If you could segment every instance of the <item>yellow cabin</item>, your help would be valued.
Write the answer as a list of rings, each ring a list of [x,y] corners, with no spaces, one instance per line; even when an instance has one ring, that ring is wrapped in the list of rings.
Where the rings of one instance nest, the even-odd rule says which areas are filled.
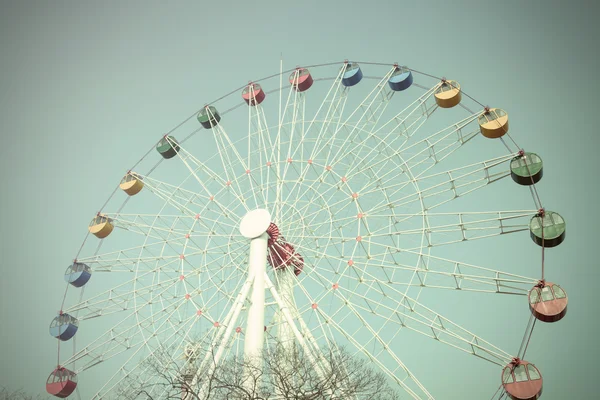
[[[457,81],[448,80],[444,80],[441,84],[439,88],[435,92],[435,99],[438,106],[442,108],[451,108],[459,104],[461,100],[461,93],[460,86]]]
[[[479,124],[482,135],[488,138],[499,138],[508,132],[508,114],[504,110],[497,108],[491,108],[493,109],[486,110],[478,119]]]
[[[101,214],[99,214],[93,218],[88,227],[90,233],[94,234],[98,238],[102,239],[108,236],[114,229],[113,220]]]
[[[143,178],[134,172],[129,171],[123,178],[120,183],[120,188],[126,193],[130,196],[132,196],[140,192],[144,186]]]

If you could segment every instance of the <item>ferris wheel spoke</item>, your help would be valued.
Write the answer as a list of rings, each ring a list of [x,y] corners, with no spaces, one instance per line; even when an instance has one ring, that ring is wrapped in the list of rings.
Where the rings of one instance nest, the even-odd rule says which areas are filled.
[[[341,183],[342,176],[340,176],[329,166],[320,165],[316,163],[312,163],[303,169],[304,177],[300,178],[294,182],[292,189],[283,201],[284,205],[291,203],[295,204],[300,201],[300,197],[305,195],[308,191],[316,194],[318,198],[323,199],[332,192],[339,189],[339,183]],[[308,181],[306,175],[311,168],[315,176]],[[296,183],[300,181],[304,183],[304,188]],[[322,168],[321,172],[316,171],[317,168]],[[292,202],[294,190],[296,194]],[[326,186],[326,188],[322,190],[321,186]],[[310,181],[310,185],[306,183]]]
[[[99,363],[107,360],[130,349],[145,343],[146,339],[134,334],[141,329],[146,329],[151,330],[152,334],[159,333],[162,326],[155,326],[155,318],[163,314],[169,315],[169,309],[173,314],[181,304],[172,303],[139,320],[135,317],[139,313],[139,308],[134,310],[113,327],[84,348],[62,363],[62,365],[67,366],[79,362],[85,362],[79,368],[80,372],[84,371]]]
[[[333,293],[341,298],[343,304],[348,304],[352,306],[352,311],[358,319],[360,315],[374,316],[383,327],[390,323],[396,324],[401,328],[407,328],[468,353],[472,354],[498,365],[504,366],[511,360],[512,356],[421,304],[398,289],[390,282],[374,277],[367,266],[363,266],[360,277],[355,279],[355,288],[339,285]],[[315,268],[314,273],[319,274],[319,270]],[[388,317],[379,316],[383,314],[388,315]]]
[[[519,211],[481,212],[467,213],[425,213],[427,220],[441,221],[439,225],[433,225],[426,228],[405,230],[389,233],[373,233],[370,238],[383,237],[394,237],[396,248],[403,251],[410,250],[415,250],[419,248],[403,248],[400,244],[402,236],[425,234],[425,246],[430,247],[506,234],[528,230],[529,220],[539,212],[535,210],[527,211]]]
[[[356,348],[357,352],[365,356],[406,391],[412,398],[419,399],[423,396],[428,399],[433,399],[433,398],[410,370],[404,364],[390,348],[391,337],[388,341],[381,337],[380,332],[376,331],[353,306],[351,302],[343,300],[344,304],[343,308],[349,311],[361,324],[357,331],[352,333],[346,331],[338,322],[339,318],[325,311],[323,307],[318,306],[313,309],[317,317],[321,318],[321,325],[327,324],[332,327],[348,341],[352,345]],[[367,344],[361,343],[356,340],[362,330],[367,331],[372,338],[369,344],[379,346],[379,353],[374,356],[367,348]],[[383,354],[388,355],[398,367],[392,370],[385,364],[381,360]],[[306,296],[317,304],[318,299],[314,298],[311,294],[307,292],[303,285],[299,285],[300,289],[304,292]],[[339,287],[336,288],[334,298],[339,296]],[[406,382],[407,378],[413,384],[409,386]],[[400,373],[404,373],[404,377],[400,378]],[[393,335],[397,334],[396,330]]]
[[[125,214],[121,213],[106,213],[105,215],[113,221],[115,227],[137,234],[162,241],[167,241],[179,237],[183,237],[186,233],[190,232],[194,219],[190,217],[178,215]],[[182,225],[176,229],[172,227],[177,225]]]
[[[376,252],[377,245],[369,246],[371,251],[367,252],[367,248],[363,247],[363,252],[351,254],[353,261],[363,263],[365,271],[369,271],[374,279],[381,280],[400,287],[429,288],[505,294],[524,295],[540,280],[509,273],[437,257],[418,252],[408,251],[417,257],[418,267],[412,264],[413,259],[409,261],[400,258],[400,252],[386,247],[381,253]],[[341,271],[338,266],[335,273],[346,277],[348,267]],[[358,279],[365,279],[365,275],[357,274]]]
[[[252,170],[254,167],[259,168],[267,163],[266,162],[273,159],[273,145],[269,128],[263,106],[261,104],[253,105],[248,105],[248,116],[249,120],[248,125],[249,130],[248,135],[249,140],[247,161],[248,169]],[[258,165],[254,165],[252,154],[252,149],[255,149],[259,157],[259,161]],[[252,145],[252,140],[254,140],[254,145]],[[271,152],[267,151],[271,148]]]
[[[283,138],[288,145],[285,155],[286,163],[282,162],[282,155],[279,155],[278,170],[280,165],[283,164],[283,171],[278,179],[277,204],[283,204],[283,187],[286,181],[286,177],[289,169],[293,169],[296,176],[303,176],[303,166],[299,167],[301,171],[298,172],[297,162],[294,163],[295,156],[300,153],[301,160],[304,153],[304,147],[306,138],[304,128],[305,113],[304,94],[295,90],[290,89],[290,93],[293,93],[293,101],[291,105],[286,105],[286,110],[291,107],[291,121],[287,124],[281,124],[280,130],[277,138],[280,142]],[[281,205],[278,210],[277,215],[281,218]],[[299,137],[296,144],[294,141],[295,137]],[[287,134],[285,138],[282,137],[286,132]],[[295,183],[299,180],[296,178]]]
[[[417,281],[414,285],[420,287],[438,288],[468,291],[521,295],[526,295],[532,287],[538,283],[540,279],[536,279],[492,269],[434,256],[420,252],[411,252],[418,256],[418,266],[404,265],[400,262],[389,262],[381,268],[391,269],[389,280],[395,285],[399,284],[396,279],[396,270],[414,271]],[[390,261],[395,261],[394,254],[390,252],[389,257]],[[384,256],[373,255],[373,258],[377,259]]]
[[[244,180],[250,184],[250,191],[253,197],[254,204],[260,204],[256,197],[255,183],[257,184],[249,172],[250,168],[249,161],[245,160],[238,151],[236,146],[232,143],[230,138],[221,123],[213,127],[216,142],[220,141],[223,146],[217,146],[223,163],[226,177],[226,185],[235,194],[237,198],[244,206],[248,210],[246,203],[240,193],[233,189],[234,183],[243,184]],[[245,174],[247,178],[244,178],[242,174]]]
[[[214,223],[221,215],[210,208],[211,201],[208,196],[203,196],[185,189],[152,179],[146,178],[146,184],[150,192],[154,194],[160,199],[165,201],[170,205],[185,215],[190,216],[198,215],[198,211],[197,207],[199,207],[203,218],[197,222],[209,230],[209,226],[204,222],[207,220]],[[189,207],[193,206],[196,210]]]
[[[174,249],[173,255],[168,255],[164,254],[164,246],[168,243],[165,241],[161,241],[118,251],[79,258],[78,262],[85,263],[92,267],[95,272],[132,272],[145,270],[155,272],[168,266],[169,264],[159,262],[175,262],[180,260],[182,253]],[[235,239],[228,235],[219,235],[209,232],[201,232],[199,233],[192,233],[188,239],[183,238],[179,239],[172,239],[169,243],[176,243],[181,240],[180,246],[187,257],[206,254],[206,249],[199,244],[195,243],[195,239],[200,238],[204,239],[209,238],[213,239],[220,238]],[[229,251],[242,240],[238,238],[237,242],[222,244],[212,243],[212,249],[217,250]],[[149,256],[143,257],[139,255],[144,250]]]
[[[248,105],[248,144],[247,167],[246,173],[249,181],[260,190],[251,189],[251,194],[257,207],[262,204],[265,207],[268,203],[268,199],[265,195],[265,192],[261,189],[265,183],[265,179],[262,168],[268,161],[272,159],[267,149],[272,149],[273,147],[264,111],[261,105],[258,104],[254,106]],[[257,154],[258,160],[253,160],[253,151]],[[255,172],[258,171],[258,180]]]
[[[404,295],[395,307],[374,301],[361,294],[354,292],[347,292],[353,297],[363,300],[365,305],[360,304],[360,302],[352,302],[355,314],[372,313],[376,310],[380,312],[386,311],[393,316],[385,321],[395,324],[400,328],[405,328],[465,352],[476,356],[499,366],[503,366],[510,362],[512,356],[486,341],[424,306],[418,302]],[[370,287],[371,291],[377,292],[380,286],[389,286],[380,282],[380,285],[374,285]],[[383,290],[379,295],[384,296]],[[343,287],[340,293],[344,292]]]
[[[181,148],[179,151],[180,157],[178,157],[184,164],[208,197],[210,201],[218,206],[224,214],[237,214],[231,210],[226,208],[219,200],[219,196],[226,192],[230,192],[237,200],[237,206],[243,206],[247,210],[247,206],[234,186],[235,175],[230,179],[225,179],[214,172],[202,162],[195,158],[192,154]],[[214,182],[214,190],[211,191],[204,182],[205,182],[198,174],[201,173],[207,173],[207,181]],[[238,175],[245,174],[245,171],[240,171]],[[194,168],[189,164],[191,163],[196,167]]]
[[[398,139],[406,143],[438,108],[434,98],[434,92],[442,85],[438,83],[428,90],[409,106],[393,117],[374,132],[375,134],[379,135],[381,131],[385,132],[384,140],[389,143],[393,147]]]
[[[335,78],[331,80],[331,84],[326,94],[308,125],[304,130],[306,139],[310,138],[314,138],[314,144],[308,158],[313,159],[320,146],[322,146],[322,141],[328,138],[322,133],[328,130],[328,126],[332,123],[336,123],[341,120],[341,115],[340,111],[342,102],[346,100],[346,93],[344,88],[341,84],[342,70],[340,69]],[[320,128],[315,127],[315,123],[323,122]],[[312,135],[314,130],[317,135]]]
[[[240,174],[241,171],[234,171],[232,158],[235,154],[229,154],[229,151],[237,153],[237,150],[234,150],[226,143],[229,139],[224,129],[223,129],[220,124],[212,127],[213,134],[217,148],[217,149],[222,166],[224,176],[221,174],[220,180],[223,182],[232,182],[236,176]],[[242,164],[240,169],[246,170],[248,165],[241,159]]]
[[[322,355],[319,349],[311,345],[312,335],[306,336],[301,332],[305,325],[300,323],[301,328],[300,329],[294,321],[303,319],[296,313],[297,309],[293,304],[284,300],[271,280],[266,272],[264,275],[265,287],[271,294],[277,305],[281,314],[283,324],[284,323],[298,343],[304,350],[306,355],[308,356],[318,375],[325,379],[323,372]]]
[[[473,115],[456,123],[452,126],[442,130],[424,139],[409,146],[403,148],[398,152],[404,159],[403,166],[409,168],[413,176],[418,178],[434,166],[442,161],[474,138],[482,135],[478,127],[472,127],[473,123],[478,115]]]
[[[277,124],[277,132],[275,138],[275,145],[273,148],[274,153],[273,156],[276,161],[275,165],[276,177],[275,186],[276,190],[274,208],[275,206],[275,216],[274,214],[275,221],[279,221],[281,216],[281,202],[283,174],[285,174],[286,164],[282,162],[282,144],[285,127],[284,121],[290,107],[290,100],[294,95],[295,90],[290,86],[285,104],[282,102],[282,91],[280,91],[279,106],[279,114]],[[283,165],[283,172],[282,169],[282,163]]]
[[[159,241],[125,249],[106,253],[80,257],[77,262],[88,264],[96,272],[134,272],[136,267],[142,265],[151,270],[156,268],[156,262],[163,258],[157,254],[161,252],[161,247],[165,245],[165,241]],[[149,254],[143,257],[139,254],[145,249]]]
[[[394,148],[384,140],[376,142],[382,146],[373,146],[367,155],[362,156],[356,155],[354,164],[349,167],[347,175],[351,177],[365,170],[372,171],[377,178],[372,182],[367,182],[363,190],[367,190],[375,184],[380,185],[385,180],[392,182],[393,180],[404,174],[411,178],[417,178],[447,157],[459,148],[480,134],[479,128],[466,130],[476,119],[478,115],[473,115],[458,122],[452,126],[444,129],[408,146],[400,148]],[[388,150],[387,154],[379,154],[374,162],[366,163],[370,156],[374,156],[373,152],[380,147]],[[399,168],[389,168],[388,162],[396,162]]]
[[[335,153],[329,153],[326,158],[326,165],[333,164],[333,160],[337,160],[341,158],[340,153],[346,149],[350,139],[354,138],[356,132],[360,133],[362,130],[366,130],[367,127],[378,122],[382,112],[383,104],[387,105],[388,100],[393,96],[394,91],[386,92],[387,87],[387,82],[395,70],[395,66],[382,77],[378,83],[351,114],[347,117],[341,126],[350,128],[344,133],[344,137],[341,145]],[[337,127],[331,134],[331,141],[339,140],[337,136],[341,131],[341,127]],[[358,119],[355,123],[353,119],[358,115]]]
[[[309,158],[313,160],[318,158],[318,154],[325,148],[327,148],[331,140],[329,133],[338,129],[342,121],[344,108],[347,100],[347,89],[341,83],[342,70],[333,81],[328,92],[316,113],[307,130],[312,135],[314,122],[322,122],[319,128],[314,128],[317,131],[314,145]]]
[[[367,96],[359,106],[342,124],[338,124],[333,131],[322,130],[316,142],[321,142],[320,138],[325,134],[329,137],[326,142],[326,146],[329,146],[329,152],[326,157],[323,167],[328,166],[327,170],[324,168],[319,179],[323,177],[325,173],[332,168],[329,159],[334,160],[338,159],[342,151],[346,151],[345,146],[348,141],[353,136],[355,131],[360,131],[365,130],[367,126],[377,124],[381,115],[385,109],[394,92],[386,93],[386,84],[394,69],[392,69],[384,76],[373,90]],[[294,182],[294,186],[300,186],[304,181],[309,170],[313,163],[313,157],[318,156],[318,143],[314,149],[309,161],[301,170],[299,178]],[[344,128],[346,134],[341,145],[336,136]],[[359,121],[355,124],[349,124],[348,121],[356,115],[354,114],[360,114]],[[300,194],[298,191],[296,201]],[[305,157],[300,157],[303,162]],[[290,194],[294,191],[293,187]],[[331,128],[330,124],[327,128]]]
[[[236,225],[230,225],[224,221],[214,221],[210,227],[210,231],[201,232],[194,229],[199,220],[205,218],[199,215],[198,218],[187,216],[180,216],[132,214],[105,214],[114,221],[116,227],[140,235],[163,242],[170,246],[185,238],[188,234],[196,239],[202,237],[220,237],[229,238],[233,233],[225,231],[224,227],[229,227],[233,230]],[[217,233],[216,230],[222,230],[224,234]]]
[[[155,191],[157,196],[184,214],[179,218],[191,217],[195,219],[194,223],[199,225],[216,236],[216,231],[221,231],[226,235],[228,231],[223,228],[234,229],[238,224],[236,213],[232,212],[225,206],[213,197],[205,197],[191,191],[152,179],[148,184],[150,191]],[[201,209],[193,210],[189,208],[190,204]],[[217,206],[218,211],[211,207],[213,203]],[[228,223],[223,221],[224,217],[230,220]],[[193,230],[197,231],[198,229],[195,225]]]
[[[77,318],[84,320],[130,310],[134,303],[133,297],[138,295],[141,299],[151,295],[157,290],[161,290],[166,291],[174,287],[179,282],[178,275],[170,281],[156,282],[146,287],[138,288],[130,288],[143,278],[150,277],[154,271],[148,271],[142,275],[82,302],[73,305],[66,309],[67,313],[74,313],[88,312],[84,315]],[[151,303],[153,299],[149,299],[144,305]]]
[[[212,303],[215,309],[219,306],[223,306],[223,303],[233,303],[234,299],[231,293],[235,293],[240,290],[244,281],[242,278],[246,271],[238,268],[231,268],[228,276],[223,275],[224,269],[221,262],[217,260],[213,261],[216,266],[213,271],[207,264],[203,273],[203,287],[198,289],[203,309],[210,312]],[[227,261],[233,264],[242,263],[247,259],[247,253],[239,252],[237,257]],[[225,308],[220,310],[220,314],[218,310],[215,311],[216,315],[212,318],[215,321],[223,320],[223,315]],[[226,287],[225,283],[233,281],[237,283],[232,286]],[[222,276],[219,278],[219,273]]]
[[[510,171],[506,167],[506,162],[513,158],[513,154],[489,160],[454,170],[450,170],[427,176],[418,178],[417,184],[420,190],[415,193],[399,197],[406,192],[406,187],[413,184],[412,181],[396,184],[386,183],[386,189],[390,192],[389,195],[393,200],[394,207],[402,207],[414,202],[423,202],[428,210],[432,209],[497,181],[510,175]],[[364,194],[376,193],[378,189],[374,188],[369,191],[360,190]],[[427,204],[430,200],[435,200],[435,203]]]
[[[324,210],[328,216],[333,215],[332,209],[335,209],[341,212],[346,212],[347,208],[357,207],[349,194],[348,199],[341,199],[333,203],[328,204],[326,201],[319,196],[315,197],[318,199],[320,207],[313,211],[314,207],[314,204],[308,203],[298,209],[298,211],[305,226],[310,226],[311,236],[316,238],[319,236],[316,232],[322,231],[325,228],[330,228],[338,230],[345,226],[335,223],[338,221],[332,219],[326,220],[322,219]],[[294,221],[295,217],[290,210],[289,216],[289,220],[284,219],[285,225],[292,229],[298,221]]]
[[[349,254],[354,262],[361,262],[372,275],[379,270],[377,279],[380,279],[396,286],[422,288],[434,288],[493,293],[524,295],[537,283],[537,279],[522,276],[437,257],[419,251],[399,250],[376,241],[371,242],[366,238],[359,243],[349,240],[345,243],[354,243],[357,250]],[[347,272],[348,267],[340,273],[340,267],[335,267],[336,273],[342,276]],[[302,246],[297,247],[306,253],[310,250]],[[406,252],[415,256],[407,259]],[[364,279],[363,275],[357,275],[360,279]],[[341,250],[339,254],[345,254]]]

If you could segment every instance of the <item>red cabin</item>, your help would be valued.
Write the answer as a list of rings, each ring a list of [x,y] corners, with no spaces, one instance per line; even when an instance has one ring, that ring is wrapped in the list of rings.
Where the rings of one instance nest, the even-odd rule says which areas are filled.
[[[529,302],[530,310],[537,319],[546,322],[555,322],[560,320],[566,315],[568,299],[566,292],[559,285],[549,282],[543,282],[533,288],[529,293]]]
[[[516,359],[503,369],[502,374],[502,384],[509,397],[514,400],[536,400],[541,396],[543,380],[539,371],[533,364],[523,360]]]
[[[313,83],[313,79],[308,69],[298,67],[289,77],[289,81],[293,88],[299,92],[302,92],[307,90],[311,87]]]
[[[242,92],[242,97],[246,102],[249,106],[255,106],[262,103],[266,96],[260,85],[255,83],[251,83],[245,87]]]
[[[63,367],[59,366],[51,373],[47,380],[46,387],[47,392],[52,395],[61,398],[66,398],[74,392],[77,386],[77,375],[73,372]]]

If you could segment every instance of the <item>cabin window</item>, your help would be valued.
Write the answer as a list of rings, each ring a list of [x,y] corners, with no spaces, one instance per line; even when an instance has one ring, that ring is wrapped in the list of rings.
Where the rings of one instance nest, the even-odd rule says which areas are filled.
[[[541,377],[538,370],[531,364],[528,364],[527,367],[530,379],[530,380],[534,380],[541,379]]]
[[[515,381],[518,382],[523,382],[528,380],[528,379],[526,371],[526,366],[522,364],[519,365],[514,368]]]
[[[549,286],[545,286],[547,287],[542,288],[541,293],[542,301],[549,301],[554,300],[554,298],[551,290]]]
[[[503,373],[502,382],[505,383],[513,383],[514,381],[512,374],[511,368],[509,367],[508,367],[504,369]]]
[[[555,298],[558,299],[566,298],[566,294],[563,289],[559,286],[554,284],[553,289],[555,296]]]

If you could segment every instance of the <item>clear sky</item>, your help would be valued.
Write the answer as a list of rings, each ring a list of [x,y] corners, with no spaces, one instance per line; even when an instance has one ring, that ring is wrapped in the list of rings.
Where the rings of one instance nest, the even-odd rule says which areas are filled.
[[[82,242],[90,217],[100,208],[123,173],[165,132],[206,103],[253,79],[278,72],[281,53],[286,67],[352,59],[400,64],[458,80],[469,94],[484,103],[506,109],[511,114],[511,132],[522,146],[541,155],[545,161],[544,177],[538,187],[544,206],[565,216],[568,226],[566,242],[547,252],[547,272],[570,293],[567,318],[555,324],[537,324],[527,356],[541,369],[545,382],[543,399],[591,398],[596,391],[598,346],[596,340],[598,307],[593,228],[599,221],[595,212],[598,184],[597,134],[595,124],[598,85],[597,68],[598,6],[587,1],[362,1],[277,1],[160,2],[156,1],[4,2],[0,5],[0,130],[4,144],[0,165],[3,188],[0,203],[3,217],[0,246],[3,255],[1,288],[2,338],[2,385],[43,394],[45,379],[56,363],[56,341],[48,335],[48,325],[58,310],[64,291],[63,272]],[[409,351],[410,366],[433,396],[440,399],[490,398],[499,385],[500,372],[496,367],[432,341],[418,341],[418,351]],[[516,353],[528,316],[524,298],[490,295],[484,299],[458,293],[453,302],[440,305],[449,317],[511,353]],[[521,246],[485,253],[470,245],[462,260],[486,266],[498,262],[526,269],[524,275],[536,274],[540,251],[523,233]],[[501,196],[530,196],[528,191],[515,185],[504,185]],[[88,372],[79,385],[95,377]]]

